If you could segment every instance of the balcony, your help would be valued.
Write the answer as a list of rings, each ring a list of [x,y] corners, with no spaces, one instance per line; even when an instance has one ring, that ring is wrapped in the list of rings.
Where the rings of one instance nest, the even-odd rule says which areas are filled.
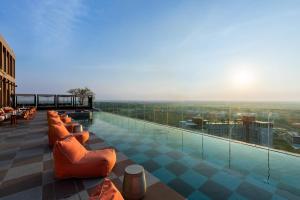
[[[213,108],[205,106],[201,107],[185,103],[115,102],[94,102],[94,108],[100,111],[94,111],[92,121],[79,120],[93,134],[86,148],[93,149],[99,149],[110,146],[116,148],[118,152],[118,162],[110,177],[118,188],[122,190],[122,177],[125,167],[133,163],[143,165],[147,172],[148,191],[145,199],[281,199],[298,199],[300,195],[300,172],[300,157],[298,153],[276,149],[275,135],[280,127],[276,122],[278,117],[276,113],[261,109],[260,113],[248,112],[248,117],[243,119],[238,113],[246,114],[243,109],[237,111],[233,108],[218,106]],[[16,127],[5,124],[0,125],[1,187],[0,197],[7,199],[26,197],[30,199],[51,199],[72,198],[87,199],[91,191],[101,182],[102,178],[90,179],[73,179],[58,181],[53,178],[53,164],[51,151],[48,147],[46,111],[39,111],[35,119],[31,121],[21,121]],[[247,139],[247,126],[251,128]],[[270,134],[273,134],[273,142],[270,141]],[[268,133],[268,137],[262,137],[264,133]],[[252,137],[253,132],[257,135]]]

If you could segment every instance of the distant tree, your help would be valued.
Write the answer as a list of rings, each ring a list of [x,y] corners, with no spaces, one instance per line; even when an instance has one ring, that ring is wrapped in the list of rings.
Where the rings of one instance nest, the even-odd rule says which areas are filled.
[[[93,98],[95,97],[95,93],[90,89],[86,87],[82,88],[80,88],[70,89],[66,92],[69,93],[78,97],[79,99],[80,106],[81,105],[83,105],[85,99],[89,96],[93,96]]]

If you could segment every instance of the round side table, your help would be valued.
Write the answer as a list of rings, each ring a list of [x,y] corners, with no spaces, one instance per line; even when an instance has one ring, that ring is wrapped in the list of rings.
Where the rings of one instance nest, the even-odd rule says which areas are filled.
[[[123,184],[123,194],[125,198],[126,199],[131,200],[135,200],[142,199],[144,196],[146,192],[146,182],[144,169],[141,165],[137,165],[136,164],[132,165],[129,165],[127,168],[126,166],[124,175]]]

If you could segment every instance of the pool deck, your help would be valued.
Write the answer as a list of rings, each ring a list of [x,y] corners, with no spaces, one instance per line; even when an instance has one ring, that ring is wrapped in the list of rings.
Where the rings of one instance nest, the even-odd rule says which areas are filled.
[[[24,120],[19,120],[17,125],[12,125],[8,122],[0,123],[0,199],[88,199],[90,193],[94,190],[96,186],[100,184],[103,178],[78,179],[54,180],[52,151],[48,146],[48,138],[47,133],[48,129],[45,111],[38,111],[34,119],[26,121]],[[184,199],[181,195],[160,181],[155,177],[146,171],[147,191],[144,200],[152,199],[179,200]],[[121,192],[122,182],[125,166],[135,163],[121,152],[117,152],[117,162],[112,172],[109,177]],[[108,147],[105,141],[91,133],[89,142],[86,144],[86,148],[92,150]]]

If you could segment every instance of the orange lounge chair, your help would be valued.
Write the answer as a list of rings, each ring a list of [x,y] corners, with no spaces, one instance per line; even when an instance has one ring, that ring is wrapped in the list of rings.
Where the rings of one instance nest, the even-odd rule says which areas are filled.
[[[124,200],[124,199],[121,194],[110,179],[106,178],[105,178],[101,184],[97,187],[95,191],[92,192],[89,198],[89,200]]]
[[[49,125],[49,129],[48,136],[49,146],[52,147],[55,143],[57,140],[61,140],[69,136],[73,135],[81,144],[85,144],[88,141],[89,137],[89,133],[88,131],[84,131],[79,133],[72,133],[72,134],[68,131],[66,127],[61,124],[51,124],[53,125]]]
[[[0,122],[5,120],[6,118],[6,116],[4,111],[1,107],[0,110]]]
[[[73,136],[71,136],[56,142],[54,148],[53,153],[54,163],[55,177],[59,179],[72,178],[79,178],[100,177],[100,176],[104,177],[108,175],[111,171],[115,164],[116,160],[116,154],[114,149],[106,149],[93,151],[89,151],[84,148]]]
[[[51,117],[60,117],[60,119],[61,119],[63,123],[71,123],[72,121],[72,119],[65,114],[59,115],[58,112],[51,110],[49,111],[47,111],[47,118],[49,119]]]
[[[73,132],[75,126],[79,125],[78,123],[74,123],[72,122],[68,123],[64,123],[60,118],[61,117],[57,116],[55,117],[49,117],[48,120],[48,126],[55,124],[60,125],[64,125],[67,129],[69,132]]]

